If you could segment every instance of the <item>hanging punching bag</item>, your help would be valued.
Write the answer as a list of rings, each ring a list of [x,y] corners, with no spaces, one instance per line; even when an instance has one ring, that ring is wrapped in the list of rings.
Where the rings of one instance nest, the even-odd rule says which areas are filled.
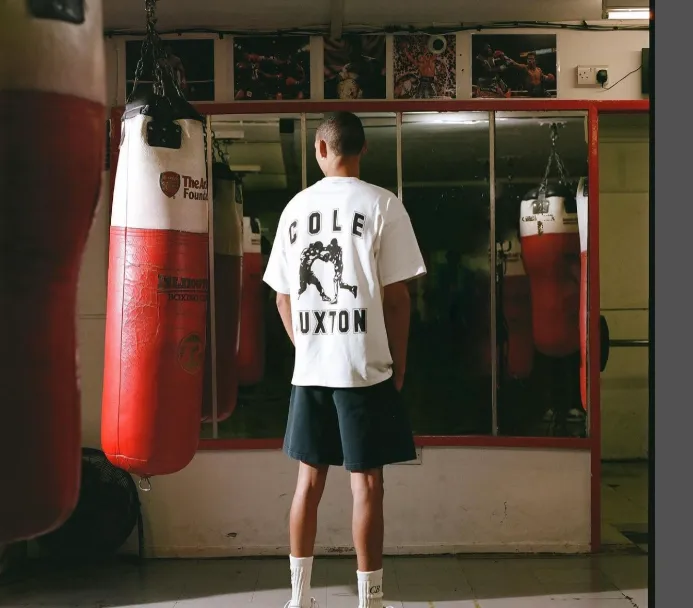
[[[225,163],[214,163],[213,168],[214,192],[214,255],[215,301],[216,362],[217,380],[217,421],[223,421],[230,417],[236,407],[238,384],[238,367],[237,360],[239,341],[239,324],[241,289],[241,271],[243,255],[242,236],[243,203],[240,182]],[[203,403],[203,422],[211,422],[213,413],[211,387],[212,362],[209,349],[205,370],[205,395]]]
[[[502,309],[507,329],[507,367],[504,372],[510,379],[522,379],[528,377],[533,370],[534,348],[532,325],[532,314],[530,282],[523,265],[520,242],[519,238],[514,233],[506,242],[508,248],[504,250],[505,260],[505,276],[503,281],[501,303]]]
[[[203,380],[208,290],[208,194],[202,117],[181,97],[166,99],[149,93],[127,105],[122,122],[123,131],[114,188],[110,238],[102,425],[102,449],[112,463],[142,477],[173,473],[185,467],[193,457],[199,441]]]
[[[0,263],[2,270],[0,308],[5,346],[0,367],[0,479],[0,545],[41,535],[63,524],[76,505],[80,483],[81,458],[80,395],[77,372],[75,323],[78,275],[83,252],[99,196],[104,149],[105,89],[101,0],[73,0],[58,2],[27,0],[0,1],[0,187]]]
[[[587,314],[588,302],[587,298],[588,272],[587,246],[588,240],[588,178],[581,177],[578,183],[576,201],[580,246],[580,301],[579,328],[581,361],[580,366],[580,388],[583,407],[586,411],[588,402],[587,395],[588,362],[587,357]]]
[[[534,342],[537,350],[544,355],[552,357],[563,357],[577,352],[580,347],[579,315],[580,307],[580,244],[574,191],[559,183],[549,183],[545,190],[538,188],[528,192],[521,204],[520,231],[523,263],[530,282],[532,309],[532,322]]]
[[[263,272],[263,261],[261,247],[261,229],[259,221],[255,218],[243,217],[243,246],[244,250],[241,304],[241,317],[240,339],[238,355],[238,374],[240,386],[248,386],[258,384],[264,376],[265,356],[264,284],[262,280]]]

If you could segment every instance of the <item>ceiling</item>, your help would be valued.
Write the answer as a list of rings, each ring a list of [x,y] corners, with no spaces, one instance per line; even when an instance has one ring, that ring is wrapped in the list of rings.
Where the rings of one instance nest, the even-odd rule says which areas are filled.
[[[569,21],[602,19],[602,0],[487,0],[483,3],[472,0],[428,0],[424,3],[419,0],[343,0],[343,26],[367,26],[380,27],[392,25],[446,26],[451,24],[512,21]],[[333,13],[332,5],[340,6],[342,1],[320,0],[257,0],[247,3],[225,0],[158,0],[159,28],[164,29],[205,27],[237,31],[250,30],[271,30],[330,25]],[[144,25],[144,0],[104,0],[105,29],[142,29]]]

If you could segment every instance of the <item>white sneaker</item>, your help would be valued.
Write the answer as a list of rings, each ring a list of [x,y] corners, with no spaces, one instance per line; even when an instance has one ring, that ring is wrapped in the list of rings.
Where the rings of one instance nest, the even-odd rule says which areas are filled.
[[[310,602],[310,608],[319,608],[319,605],[315,598],[311,598]],[[292,608],[291,605],[291,601],[287,602],[287,603],[284,608]]]

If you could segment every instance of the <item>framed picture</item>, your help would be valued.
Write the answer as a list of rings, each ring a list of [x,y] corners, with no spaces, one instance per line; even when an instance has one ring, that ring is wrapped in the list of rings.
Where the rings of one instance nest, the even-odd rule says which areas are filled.
[[[210,39],[183,39],[179,40],[163,40],[167,54],[167,61],[172,67],[179,86],[188,101],[214,101],[215,97],[214,62],[214,41]],[[142,41],[126,41],[126,98],[133,89],[137,66],[141,57]],[[145,63],[142,77],[137,86],[151,88],[153,79],[153,72],[150,58]]]
[[[394,37],[394,99],[454,99],[456,95],[456,35],[403,35]]]
[[[338,41],[324,36],[324,98],[345,100],[362,99],[386,99],[386,40],[384,35],[347,35]]]
[[[298,100],[310,98],[310,38],[306,36],[283,36],[277,37],[258,36],[254,37],[234,37],[234,96],[236,100]]]
[[[472,98],[552,98],[557,96],[557,46],[555,34],[505,34],[499,35],[473,34],[472,39]]]

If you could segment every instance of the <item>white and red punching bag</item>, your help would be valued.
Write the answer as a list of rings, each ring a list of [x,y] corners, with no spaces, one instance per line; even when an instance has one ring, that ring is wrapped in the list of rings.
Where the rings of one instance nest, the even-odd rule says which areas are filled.
[[[526,378],[532,373],[534,358],[534,346],[532,326],[532,311],[530,282],[523,265],[520,239],[514,234],[505,242],[508,249],[504,249],[505,261],[505,274],[502,287],[502,299],[497,305],[501,306],[507,328],[507,344],[506,361],[507,367],[504,371],[506,376],[512,379],[521,379]]]
[[[520,231],[523,264],[530,281],[532,308],[532,325],[535,347],[541,353],[550,357],[563,357],[577,352],[580,347],[579,315],[580,307],[580,241],[574,191],[561,184],[549,183],[545,190],[537,188],[527,194],[521,204]]]
[[[580,389],[583,408],[587,409],[588,400],[587,395],[588,361],[587,356],[587,338],[588,334],[587,325],[588,294],[587,290],[588,280],[588,260],[587,256],[588,242],[588,178],[581,177],[578,183],[576,200],[580,245],[580,306],[579,323],[581,360],[580,367]]]
[[[255,218],[243,217],[243,245],[244,251],[242,280],[240,341],[238,355],[238,378],[241,386],[248,386],[257,384],[264,378],[265,353],[264,284],[262,279],[263,273],[263,260],[261,248],[261,229],[260,222]]]
[[[239,325],[241,290],[241,278],[243,254],[243,201],[240,181],[225,163],[213,163],[214,194],[214,264],[215,286],[215,315],[217,390],[217,421],[223,421],[230,417],[236,407],[238,386],[238,369],[237,358],[239,346]],[[211,387],[212,360],[209,356],[205,368],[205,392],[202,415],[203,422],[211,422],[213,418]]]
[[[0,368],[0,482],[0,544],[31,538],[54,530],[67,519],[76,505],[80,485],[81,455],[80,398],[77,365],[75,325],[78,276],[82,256],[99,196],[105,147],[104,132],[106,118],[102,10],[101,0],[3,0],[0,4],[0,188],[0,263],[2,267],[0,315],[5,324],[3,353]]]
[[[142,477],[173,473],[185,467],[193,458],[199,441],[203,385],[207,306],[209,289],[208,270],[208,191],[202,117],[182,98],[168,100],[150,94],[127,105],[122,124],[123,131],[116,174],[111,219],[102,422],[102,446],[111,463]]]

